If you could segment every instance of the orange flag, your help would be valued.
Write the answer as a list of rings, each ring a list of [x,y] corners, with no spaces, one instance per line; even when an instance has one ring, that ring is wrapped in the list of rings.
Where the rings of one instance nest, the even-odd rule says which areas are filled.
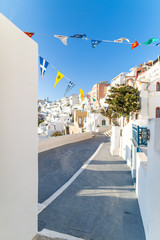
[[[27,32],[23,32],[31,38],[35,33]]]
[[[138,42],[135,40],[134,44],[132,44],[132,49],[133,49],[138,46],[139,46]]]

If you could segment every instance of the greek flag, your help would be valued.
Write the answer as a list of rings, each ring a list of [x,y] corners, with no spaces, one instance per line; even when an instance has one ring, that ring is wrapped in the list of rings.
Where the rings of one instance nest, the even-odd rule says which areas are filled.
[[[68,92],[69,91],[76,85],[71,81],[69,81],[69,83],[66,89],[66,90],[64,95],[65,97]]]
[[[72,36],[69,37],[72,38],[79,38],[80,39],[85,38],[87,41],[87,37],[86,34],[76,34]]]
[[[44,74],[45,73],[47,68],[49,64],[45,59],[40,56],[40,66],[41,74],[41,78],[43,78]]]
[[[94,48],[103,41],[97,40],[91,40],[92,49],[93,48]]]

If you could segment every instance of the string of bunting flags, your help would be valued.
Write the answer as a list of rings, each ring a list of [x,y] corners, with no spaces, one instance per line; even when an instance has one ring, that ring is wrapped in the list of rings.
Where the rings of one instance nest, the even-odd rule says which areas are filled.
[[[43,35],[51,35],[54,37],[59,39],[63,44],[67,46],[67,42],[68,38],[75,38],[84,40],[90,40],[92,48],[94,48],[98,45],[103,42],[118,43],[130,44],[132,45],[131,49],[133,49],[141,45],[160,46],[160,42],[155,45],[149,45],[152,43],[159,40],[156,38],[151,38],[148,40],[142,43],[138,43],[136,39],[134,42],[135,43],[131,43],[129,39],[123,37],[112,41],[110,40],[101,40],[89,39],[86,34],[76,34],[72,36],[57,35],[51,34],[40,33],[28,32],[24,32],[27,36],[31,38],[32,37],[36,34]],[[57,74],[55,82],[54,87],[55,88],[57,84],[62,78],[66,78],[69,82],[65,91],[64,96],[66,96],[66,95],[76,84],[74,83],[68,78],[60,72],[52,65],[48,63],[45,59],[40,56],[39,58],[40,60],[40,64],[41,78],[43,78],[47,68],[49,65],[57,71]],[[81,88],[80,91],[81,102],[82,102],[84,97],[84,92]],[[93,101],[97,101],[94,99],[93,97]]]
[[[69,83],[65,91],[64,96],[66,96],[66,95],[76,84],[74,83],[67,77],[60,72],[52,65],[48,63],[45,59],[40,56],[39,55],[40,62],[40,66],[41,78],[43,79],[45,73],[47,68],[49,65],[57,71],[57,74],[56,79],[54,84],[54,88],[55,88],[57,84],[62,78],[66,78],[69,82]],[[81,102],[83,101],[84,96],[84,92],[81,88],[80,90]]]
[[[94,48],[98,45],[103,42],[118,43],[128,44],[132,45],[131,49],[133,49],[139,46],[140,45],[149,45],[154,42],[159,40],[156,38],[151,38],[148,40],[142,43],[138,43],[138,42],[136,39],[132,44],[128,38],[124,38],[124,37],[114,40],[101,40],[89,39],[86,34],[76,34],[72,36],[57,35],[51,34],[39,33],[27,32],[23,32],[31,38],[32,36],[36,34],[41,35],[52,35],[54,37],[59,39],[63,44],[67,46],[68,37],[69,38],[75,38],[84,40],[90,40],[92,48]],[[160,46],[160,43],[155,44],[157,45],[150,45],[153,46]]]
[[[45,73],[47,68],[49,65],[57,71],[57,74],[56,79],[54,85],[54,89],[55,87],[59,81],[63,78],[66,78],[69,82],[69,83],[65,91],[64,96],[66,96],[66,95],[76,84],[74,83],[67,77],[57,70],[56,67],[55,67],[47,62],[45,59],[40,56],[39,57],[40,61],[40,65],[41,77],[43,79]],[[84,92],[81,88],[80,90],[80,94],[81,102],[82,103],[84,96]],[[92,98],[93,102],[94,102],[97,100],[94,98]],[[100,110],[100,103],[98,103],[99,107]],[[114,111],[113,114],[116,114]],[[107,108],[106,109],[107,111]]]

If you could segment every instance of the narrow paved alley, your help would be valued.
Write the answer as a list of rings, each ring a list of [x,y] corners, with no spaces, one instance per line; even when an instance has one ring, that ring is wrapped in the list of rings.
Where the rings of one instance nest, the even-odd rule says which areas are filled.
[[[72,176],[96,150],[101,143],[103,144],[99,151],[94,157],[93,159],[75,180],[71,183],[67,189],[63,192],[42,211],[39,215],[39,231],[46,229],[57,232],[88,240],[145,240],[145,236],[137,199],[130,172],[130,170],[125,161],[119,157],[112,157],[110,153],[110,143],[104,135],[97,134],[93,139],[73,144],[68,145],[42,153],[39,157],[39,178],[40,187],[39,185],[39,202],[43,203],[49,195],[51,195],[67,181],[72,177]]]

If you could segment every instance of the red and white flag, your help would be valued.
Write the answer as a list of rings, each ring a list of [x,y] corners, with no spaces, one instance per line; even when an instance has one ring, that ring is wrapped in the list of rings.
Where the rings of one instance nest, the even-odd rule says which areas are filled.
[[[28,32],[24,32],[25,34],[31,38],[35,33]]]

